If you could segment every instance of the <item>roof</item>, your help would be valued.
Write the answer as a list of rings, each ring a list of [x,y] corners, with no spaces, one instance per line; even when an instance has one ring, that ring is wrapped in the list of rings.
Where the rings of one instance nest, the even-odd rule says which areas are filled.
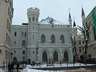
[[[22,25],[28,25],[28,23],[22,23]]]
[[[41,24],[57,24],[64,25],[64,23],[58,21],[50,17],[46,17],[48,18],[43,19],[38,23]]]

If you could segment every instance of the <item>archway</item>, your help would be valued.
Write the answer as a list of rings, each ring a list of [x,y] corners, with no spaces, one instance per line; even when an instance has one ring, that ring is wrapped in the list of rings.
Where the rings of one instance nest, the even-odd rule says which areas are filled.
[[[69,60],[68,56],[69,58],[68,53],[66,50],[64,53],[64,61],[66,62],[70,61]]]
[[[47,52],[45,50],[42,55],[42,60],[43,62],[47,62]]]
[[[56,51],[54,51],[53,56],[54,62],[57,62],[58,60],[58,52]]]

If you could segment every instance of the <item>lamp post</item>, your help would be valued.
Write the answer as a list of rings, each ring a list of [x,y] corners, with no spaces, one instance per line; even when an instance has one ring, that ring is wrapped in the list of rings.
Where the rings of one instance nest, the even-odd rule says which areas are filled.
[[[13,54],[12,52],[10,53],[11,57],[11,61],[12,63],[12,58]]]

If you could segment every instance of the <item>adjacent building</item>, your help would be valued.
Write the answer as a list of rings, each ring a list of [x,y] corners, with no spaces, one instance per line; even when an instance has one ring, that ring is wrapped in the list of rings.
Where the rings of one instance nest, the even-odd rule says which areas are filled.
[[[75,63],[77,60],[81,60],[84,54],[84,37],[82,33],[80,31],[78,34],[78,28],[77,27],[73,27],[73,39],[72,37],[73,41],[73,44],[74,42],[72,49],[73,47],[73,59]]]
[[[88,41],[87,54],[87,58],[96,58],[96,5],[88,15],[85,19],[85,15],[83,11],[83,22],[85,29],[89,29],[88,30],[89,35],[85,35],[88,36]]]
[[[48,61],[49,61],[56,63],[73,62],[72,43],[71,45],[72,28],[72,21],[70,13],[69,14],[69,24],[66,24],[66,25],[50,17],[45,18],[40,21],[38,21],[39,17],[39,9],[37,8],[29,8],[27,11],[28,23],[22,23],[22,25],[12,25],[12,31],[11,29],[12,33],[11,35],[12,37],[12,50],[13,54],[12,58],[17,60],[18,61],[27,61],[29,64],[33,62],[31,61],[39,61],[41,63],[48,63]]]
[[[13,0],[0,0],[0,67],[3,67],[10,59],[11,43],[10,44],[11,39],[11,27],[12,23],[13,11]]]

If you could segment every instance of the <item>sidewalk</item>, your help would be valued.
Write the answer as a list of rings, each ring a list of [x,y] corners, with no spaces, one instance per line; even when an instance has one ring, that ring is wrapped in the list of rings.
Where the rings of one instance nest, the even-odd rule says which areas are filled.
[[[0,68],[0,72],[7,72],[9,71],[1,70]],[[13,72],[17,72],[16,68],[15,70],[14,68]],[[20,72],[21,72],[21,70],[17,71]]]

